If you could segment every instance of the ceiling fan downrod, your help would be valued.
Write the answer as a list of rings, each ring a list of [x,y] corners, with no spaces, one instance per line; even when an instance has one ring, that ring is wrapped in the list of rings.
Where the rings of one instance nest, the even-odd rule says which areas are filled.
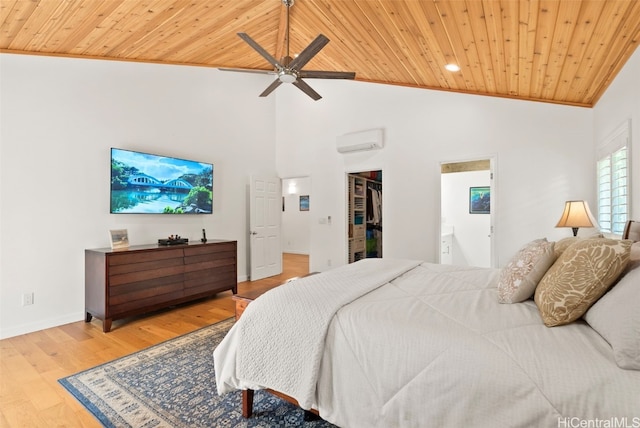
[[[290,25],[290,7],[294,4],[294,0],[282,0],[283,5],[287,8],[286,13],[286,40],[285,57],[281,61],[282,65],[284,65],[284,68],[278,70],[278,79],[283,83],[291,83],[295,82],[298,78],[297,73],[289,68],[289,64],[291,61],[289,45],[290,47],[290,31],[289,33]]]

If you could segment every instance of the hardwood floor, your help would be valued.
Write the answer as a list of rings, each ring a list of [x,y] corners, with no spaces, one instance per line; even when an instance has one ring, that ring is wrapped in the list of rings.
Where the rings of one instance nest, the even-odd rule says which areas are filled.
[[[111,333],[103,334],[101,321],[95,319],[89,323],[82,321],[11,338],[0,341],[0,427],[101,427],[100,423],[56,381],[61,378],[128,354],[233,316],[235,307],[230,292],[219,293],[216,297],[137,317],[113,322]],[[239,293],[251,290],[272,288],[292,278],[308,274],[308,255],[284,254],[283,261],[284,272],[280,275],[261,280],[238,283]]]

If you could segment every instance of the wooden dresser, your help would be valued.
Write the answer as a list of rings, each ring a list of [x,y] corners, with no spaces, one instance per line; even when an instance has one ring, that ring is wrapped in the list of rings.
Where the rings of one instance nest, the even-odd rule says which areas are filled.
[[[85,250],[85,299],[86,323],[94,317],[103,320],[103,332],[109,332],[113,320],[151,311],[213,295],[219,292],[229,290],[236,294],[237,290],[237,241],[210,240],[205,243],[195,241],[188,244],[169,246],[150,245],[132,246],[127,249],[115,250],[107,248]]]

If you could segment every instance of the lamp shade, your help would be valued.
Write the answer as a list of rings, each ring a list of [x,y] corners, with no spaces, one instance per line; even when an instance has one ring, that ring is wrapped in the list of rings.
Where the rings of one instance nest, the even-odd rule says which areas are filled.
[[[585,227],[597,227],[597,222],[593,216],[586,201],[580,200],[574,201],[566,201],[564,210],[561,217],[556,226],[557,227],[570,227],[574,228]]]

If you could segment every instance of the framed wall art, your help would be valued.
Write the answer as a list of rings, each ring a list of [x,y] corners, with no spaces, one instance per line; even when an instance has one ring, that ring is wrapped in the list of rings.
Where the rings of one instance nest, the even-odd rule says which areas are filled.
[[[469,194],[469,214],[490,214],[490,187],[486,186],[482,187],[470,187]]]
[[[299,200],[299,210],[302,211],[309,211],[309,195],[300,195]]]

